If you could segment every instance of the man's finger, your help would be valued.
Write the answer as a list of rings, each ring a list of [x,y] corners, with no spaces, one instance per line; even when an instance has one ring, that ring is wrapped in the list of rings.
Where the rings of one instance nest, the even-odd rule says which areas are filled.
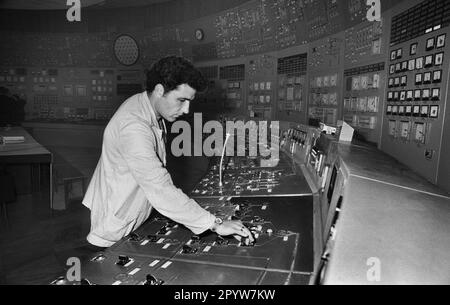
[[[254,240],[254,239],[250,231],[244,226],[242,226],[239,231],[238,233],[240,236],[249,238],[250,242],[253,242]]]

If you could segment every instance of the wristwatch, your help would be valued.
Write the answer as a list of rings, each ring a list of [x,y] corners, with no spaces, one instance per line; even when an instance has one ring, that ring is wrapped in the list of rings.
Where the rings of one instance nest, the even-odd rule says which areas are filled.
[[[221,225],[222,223],[223,225],[223,219],[219,217],[216,217],[214,223],[213,228],[212,226],[211,231],[215,232],[217,227]]]

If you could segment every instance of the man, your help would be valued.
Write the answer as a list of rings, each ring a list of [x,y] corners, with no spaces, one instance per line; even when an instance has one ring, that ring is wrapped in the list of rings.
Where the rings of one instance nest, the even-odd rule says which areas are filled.
[[[83,204],[91,210],[91,230],[87,238],[89,243],[98,247],[109,247],[141,225],[149,217],[152,207],[168,218],[184,225],[194,233],[198,235],[210,229],[220,235],[233,235],[247,238],[250,243],[254,241],[250,231],[239,221],[221,220],[202,208],[174,185],[166,167],[166,154],[163,136],[165,130],[164,119],[172,123],[180,116],[189,112],[190,103],[194,100],[197,91],[204,91],[206,84],[199,71],[187,60],[179,57],[166,57],[155,63],[147,74],[147,91],[131,97],[122,104],[105,129],[101,156],[83,201]]]

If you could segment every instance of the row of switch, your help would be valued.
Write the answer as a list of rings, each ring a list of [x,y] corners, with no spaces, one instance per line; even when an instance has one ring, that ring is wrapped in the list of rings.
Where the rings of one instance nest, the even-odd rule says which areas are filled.
[[[400,106],[396,105],[387,105],[386,115],[412,116],[415,117],[430,118],[435,119],[439,117],[439,105],[434,105],[430,106],[426,105],[408,105],[404,106],[404,105]]]
[[[400,101],[398,102],[408,101],[433,100],[440,100],[441,94],[440,88],[428,88],[424,89],[420,89],[404,91],[394,91],[396,92],[388,91],[387,101]]]
[[[281,147],[282,146],[290,145],[288,147],[289,151],[291,154],[295,154],[300,145],[303,149],[305,146],[307,137],[307,133],[299,130],[293,129],[289,129],[288,131],[284,133],[281,143]]]
[[[415,76],[415,85],[419,86],[420,85],[424,84],[441,83],[442,79],[442,70],[434,70],[436,71],[421,73],[417,73]],[[407,86],[408,82],[408,76],[406,75],[400,76],[402,77],[389,78],[388,83],[388,87],[391,88],[399,87],[403,87]]]
[[[435,66],[442,66],[444,59],[444,52],[441,52],[434,55],[429,55],[425,57],[420,57],[399,63],[390,66],[389,73],[391,75],[409,71],[420,70],[424,68],[429,68]]]

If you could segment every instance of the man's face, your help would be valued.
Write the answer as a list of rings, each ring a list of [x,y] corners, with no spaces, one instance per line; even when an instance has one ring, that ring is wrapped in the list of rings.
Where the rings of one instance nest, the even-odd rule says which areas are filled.
[[[171,91],[164,94],[159,94],[159,97],[155,106],[156,110],[161,117],[170,122],[173,122],[181,115],[189,113],[189,109],[190,103],[195,97],[196,90],[186,84],[181,84],[176,89]]]

